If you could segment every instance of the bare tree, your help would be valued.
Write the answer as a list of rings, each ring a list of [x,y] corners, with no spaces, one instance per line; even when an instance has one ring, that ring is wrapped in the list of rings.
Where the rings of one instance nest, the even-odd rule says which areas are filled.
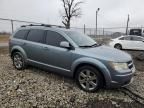
[[[76,3],[76,0],[61,0],[63,4],[64,12],[62,14],[62,20],[63,18],[62,22],[68,30],[70,27],[71,19],[74,17],[80,17],[81,15],[81,10],[80,5],[84,2],[82,1],[77,1]]]

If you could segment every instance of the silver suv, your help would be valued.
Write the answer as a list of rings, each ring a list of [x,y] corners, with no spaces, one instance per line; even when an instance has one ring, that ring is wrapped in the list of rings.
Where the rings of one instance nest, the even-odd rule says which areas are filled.
[[[21,70],[26,68],[26,66],[30,65],[61,74],[67,76],[75,78],[77,83],[82,90],[89,92],[94,92],[100,88],[103,87],[111,88],[115,88],[125,86],[129,84],[132,80],[133,75],[135,71],[135,68],[132,59],[130,55],[122,51],[102,45],[97,44],[97,42],[85,35],[75,31],[62,28],[45,25],[31,25],[27,26],[23,26],[16,31],[11,37],[9,45],[10,49],[10,54],[14,65],[16,69]]]

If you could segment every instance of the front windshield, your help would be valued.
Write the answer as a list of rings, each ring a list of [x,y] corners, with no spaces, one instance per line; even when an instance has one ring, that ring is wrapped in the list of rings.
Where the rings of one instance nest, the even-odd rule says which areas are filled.
[[[81,47],[85,46],[83,47],[88,46],[88,47],[91,46],[96,45],[97,44],[93,39],[86,35],[75,31],[65,31],[65,32],[76,44],[80,47]]]

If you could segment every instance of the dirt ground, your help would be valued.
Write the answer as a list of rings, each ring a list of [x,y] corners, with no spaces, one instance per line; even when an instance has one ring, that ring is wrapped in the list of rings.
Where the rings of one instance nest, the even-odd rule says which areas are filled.
[[[140,57],[141,53],[144,53],[144,51],[127,51],[128,53],[132,55],[134,62],[135,65],[137,70],[140,71],[144,71],[144,61],[139,60],[138,57]]]
[[[4,48],[0,48],[0,102],[0,107],[15,107],[26,108],[24,107],[31,108],[38,108],[57,107],[64,108],[62,107],[73,108],[80,108],[78,107],[87,108],[144,108],[144,106],[141,105],[130,99],[129,97],[122,93],[117,90],[107,90],[103,89],[96,93],[87,93],[80,90],[72,79],[67,78],[54,74],[50,72],[46,72],[33,67],[27,67],[29,68],[23,71],[17,71],[13,66],[10,58],[8,52],[8,48],[6,47]],[[140,52],[130,51],[128,51],[132,56],[134,58],[134,62],[136,66],[137,72],[136,79],[135,81],[129,88],[139,95],[144,96],[144,80],[144,62],[136,59]]]

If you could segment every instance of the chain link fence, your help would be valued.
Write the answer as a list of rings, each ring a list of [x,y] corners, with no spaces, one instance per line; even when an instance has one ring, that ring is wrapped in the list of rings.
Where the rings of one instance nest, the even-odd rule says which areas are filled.
[[[41,23],[27,21],[17,20],[12,19],[8,19],[0,18],[0,33],[10,33],[11,34],[12,33],[18,28],[23,25],[36,24],[43,24]]]
[[[115,38],[125,34],[126,32],[126,27],[121,27],[105,28],[98,28],[97,31],[97,36],[96,33],[96,29],[94,28],[84,28],[86,27],[81,28],[71,27],[71,29],[76,30],[76,31],[84,33],[93,38]],[[8,19],[0,18],[0,34],[3,34],[1,33],[5,34],[8,33],[6,34],[11,34],[13,32],[18,28],[23,25],[36,24],[44,24],[42,23],[33,22],[18,20]],[[132,28],[139,28],[137,27],[129,27],[129,31]],[[143,27],[138,27],[141,28]]]
[[[114,27],[112,28],[98,28],[97,31],[97,36],[96,33],[96,29],[94,28],[84,28],[86,29],[82,28],[71,28],[77,31],[82,32],[94,38],[114,38],[118,37],[122,35],[125,35],[126,33],[126,27]],[[144,28],[142,27],[130,27],[128,28],[129,32],[128,30],[129,33],[130,29],[142,29],[143,31]]]

